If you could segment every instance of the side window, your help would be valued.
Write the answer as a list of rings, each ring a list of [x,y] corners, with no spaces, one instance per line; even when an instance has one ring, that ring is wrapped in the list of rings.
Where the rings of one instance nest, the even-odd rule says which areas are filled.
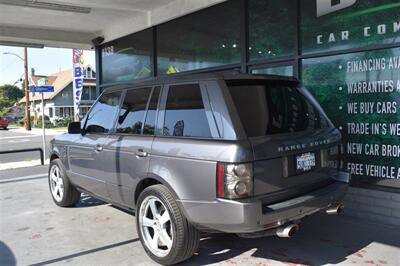
[[[115,116],[119,108],[119,104],[121,95],[121,92],[111,92],[113,93],[108,93],[101,96],[99,100],[92,109],[88,115],[86,123],[86,132],[91,133],[108,133],[113,126]]]
[[[211,138],[211,134],[205,111],[200,89],[199,84],[192,84],[188,85],[182,85],[170,86],[167,99],[164,124],[163,135],[168,136],[199,137],[206,138]]]
[[[159,98],[160,91],[160,87],[155,87],[153,91],[149,105],[147,112],[145,123],[143,130],[143,134],[146,135],[154,135],[155,131],[156,116],[157,106]]]
[[[116,133],[137,134],[141,134],[141,131],[143,123],[146,108],[150,93],[152,88],[148,88],[141,88],[128,90],[125,97],[118,119],[118,122],[116,128]]]

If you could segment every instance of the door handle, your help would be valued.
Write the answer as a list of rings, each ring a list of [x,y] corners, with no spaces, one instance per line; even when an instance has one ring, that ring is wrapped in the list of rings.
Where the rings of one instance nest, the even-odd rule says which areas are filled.
[[[103,146],[98,144],[97,143],[95,150],[96,152],[100,152],[103,151]]]
[[[147,157],[148,155],[149,154],[141,149],[139,149],[136,153],[136,157]]]

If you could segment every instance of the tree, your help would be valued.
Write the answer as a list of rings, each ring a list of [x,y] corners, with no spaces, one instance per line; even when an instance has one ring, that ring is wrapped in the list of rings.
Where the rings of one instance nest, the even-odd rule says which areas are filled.
[[[0,86],[0,97],[11,102],[15,102],[19,100],[24,96],[24,92],[18,87],[13,85],[7,84]]]
[[[16,86],[8,84],[7,84],[0,86],[0,111],[1,113],[5,112],[6,108],[13,106],[13,105],[17,102],[24,96],[24,92],[21,89]]]

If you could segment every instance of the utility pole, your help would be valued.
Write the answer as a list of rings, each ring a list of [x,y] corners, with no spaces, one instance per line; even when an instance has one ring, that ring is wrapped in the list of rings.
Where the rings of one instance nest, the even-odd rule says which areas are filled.
[[[31,130],[30,111],[29,91],[28,70],[28,66],[27,51],[27,47],[24,47],[24,63],[25,79],[24,83],[25,89],[25,101],[26,99],[25,106],[25,129],[27,130]]]

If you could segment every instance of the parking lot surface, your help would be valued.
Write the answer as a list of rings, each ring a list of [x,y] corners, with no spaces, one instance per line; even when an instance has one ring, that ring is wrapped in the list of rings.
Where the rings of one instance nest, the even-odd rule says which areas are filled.
[[[7,151],[12,150],[23,149],[42,148],[42,138],[40,129],[34,129],[30,132],[26,132],[25,130],[17,128],[11,128],[7,130],[0,130],[0,151]],[[39,152],[26,152],[24,153],[2,154],[0,156],[0,161],[3,165],[8,163],[24,161],[39,160]],[[47,130],[46,142],[47,150],[50,147],[49,142],[54,136],[54,130]]]
[[[53,203],[48,190],[46,175],[47,167],[37,167],[0,171],[0,207],[1,211],[0,226],[0,265],[56,265],[60,264],[73,265],[156,265],[146,255],[138,239],[135,227],[134,214],[124,212],[112,206],[88,196],[83,196],[79,204],[72,208],[60,208]],[[383,265],[400,265],[400,233],[398,228],[366,223],[343,216],[328,216],[323,213],[303,220],[298,234],[293,239],[284,239],[273,237],[257,239],[243,239],[234,235],[220,234],[203,237],[198,252],[193,258],[181,265]]]

